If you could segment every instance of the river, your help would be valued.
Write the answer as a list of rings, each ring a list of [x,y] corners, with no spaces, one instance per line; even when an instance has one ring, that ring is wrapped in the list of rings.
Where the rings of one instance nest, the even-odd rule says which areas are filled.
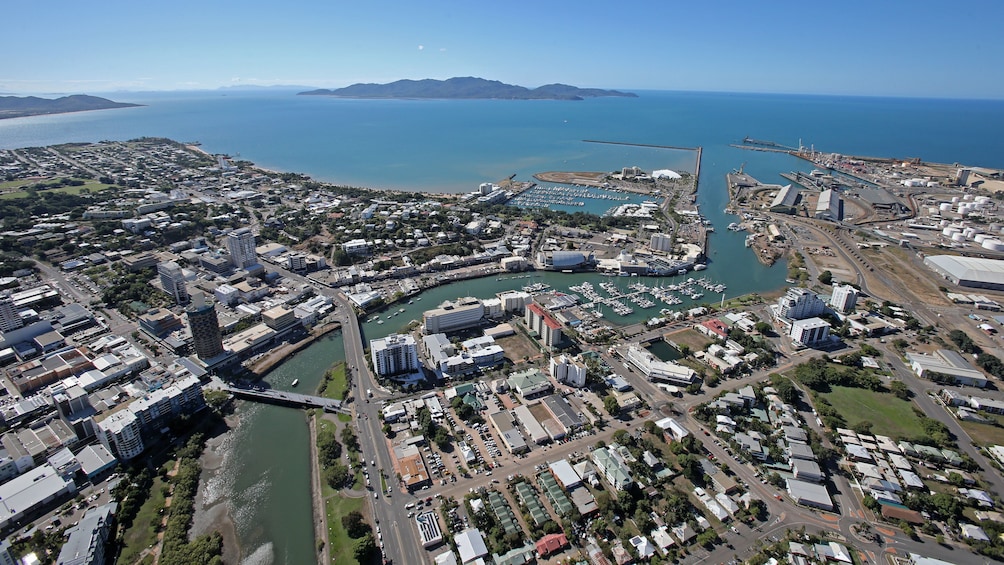
[[[316,545],[313,522],[310,474],[311,469],[308,426],[303,410],[239,401],[235,416],[238,422],[222,438],[215,450],[222,456],[219,468],[205,471],[201,488],[202,507],[197,514],[194,526],[196,531],[212,528],[219,515],[211,510],[217,505],[223,505],[235,528],[241,551],[241,565],[296,564],[314,563],[316,554]],[[266,375],[265,380],[275,389],[292,391],[291,382],[299,378],[297,392],[314,392],[331,364],[345,359],[341,332],[333,332],[297,353]]]

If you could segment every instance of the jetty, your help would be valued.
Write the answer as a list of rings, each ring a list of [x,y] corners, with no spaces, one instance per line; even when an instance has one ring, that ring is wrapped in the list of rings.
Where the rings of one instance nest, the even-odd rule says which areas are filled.
[[[271,404],[300,408],[320,408],[327,412],[335,412],[348,413],[342,406],[342,401],[315,396],[258,387],[247,388],[224,385],[219,389],[232,394],[237,398]]]

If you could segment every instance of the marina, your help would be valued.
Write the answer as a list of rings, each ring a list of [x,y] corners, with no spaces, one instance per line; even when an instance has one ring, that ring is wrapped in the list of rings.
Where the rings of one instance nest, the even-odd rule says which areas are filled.
[[[552,186],[534,185],[528,189],[520,193],[508,201],[507,205],[525,208],[544,208],[548,209],[573,208],[582,208],[590,205],[601,204],[605,201],[612,204],[633,202],[634,198],[630,195],[624,193],[615,188],[599,188],[573,185],[569,186],[556,185]],[[594,213],[594,210],[583,210]]]
[[[583,308],[594,309],[594,314],[598,313],[601,318],[603,313],[596,309],[597,304],[609,307],[616,315],[627,316],[632,314],[636,311],[629,303],[641,309],[655,308],[658,301],[670,306],[682,305],[685,298],[696,301],[704,297],[704,291],[723,295],[727,288],[725,284],[713,282],[704,277],[699,279],[689,278],[682,282],[670,284],[648,285],[638,282],[628,284],[626,292],[610,281],[599,282],[598,286],[605,294],[601,294],[590,281],[585,281],[576,285],[570,285],[569,290],[583,297]],[[664,308],[661,313],[668,314],[673,312]]]

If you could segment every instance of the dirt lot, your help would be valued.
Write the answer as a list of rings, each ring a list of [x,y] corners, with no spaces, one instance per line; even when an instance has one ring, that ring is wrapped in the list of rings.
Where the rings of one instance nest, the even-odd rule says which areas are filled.
[[[685,345],[689,347],[691,351],[701,351],[710,344],[714,342],[705,335],[693,329],[685,329],[665,335],[665,339],[674,343],[681,347]]]
[[[496,339],[496,343],[504,349],[506,353],[506,357],[515,364],[523,361],[524,358],[534,358],[542,353],[526,335],[518,331],[513,335]]]

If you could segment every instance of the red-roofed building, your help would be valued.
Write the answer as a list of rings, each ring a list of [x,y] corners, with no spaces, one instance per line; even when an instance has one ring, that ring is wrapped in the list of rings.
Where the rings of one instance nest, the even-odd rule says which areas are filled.
[[[528,329],[537,333],[541,342],[548,347],[560,344],[563,338],[561,330],[562,324],[556,320],[553,316],[537,303],[532,302],[526,306],[525,322]]]
[[[712,319],[695,326],[695,328],[713,338],[718,338],[727,339],[728,335],[728,326],[718,319]]]
[[[546,535],[538,541],[536,543],[536,551],[541,557],[545,557],[549,555],[560,551],[569,545],[567,538],[564,533]]]

